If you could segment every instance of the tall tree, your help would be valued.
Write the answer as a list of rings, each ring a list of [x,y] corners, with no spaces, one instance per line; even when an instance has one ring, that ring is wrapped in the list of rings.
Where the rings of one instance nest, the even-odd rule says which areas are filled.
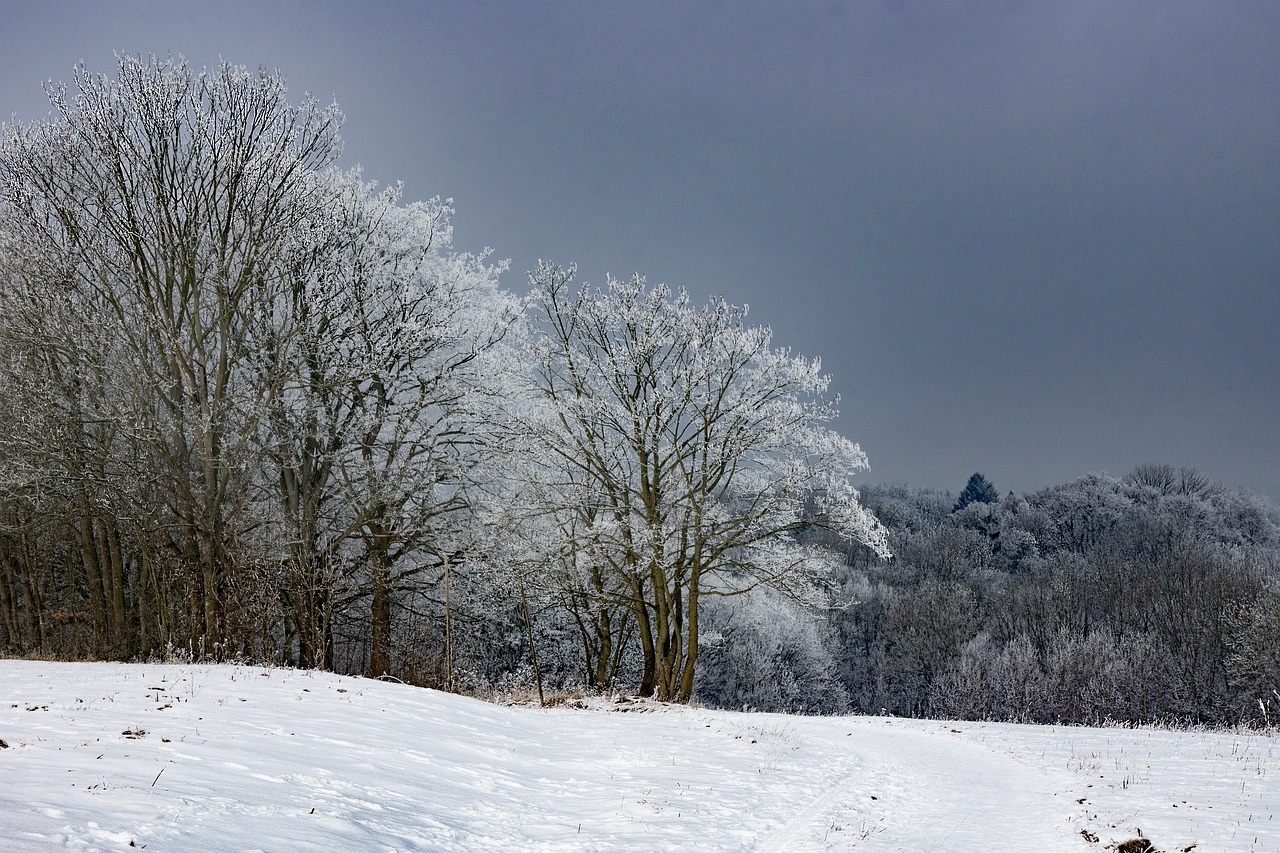
[[[139,504],[131,515],[154,536],[158,547],[138,556],[133,565],[170,566],[187,592],[185,626],[170,625],[170,639],[186,639],[210,653],[247,640],[239,612],[249,586],[234,549],[252,521],[245,514],[251,438],[277,387],[276,378],[251,371],[254,313],[269,310],[284,279],[286,257],[297,227],[322,203],[311,178],[337,156],[339,112],[310,100],[293,107],[280,75],[223,64],[211,71],[196,72],[184,62],[122,56],[116,80],[76,69],[73,91],[51,84],[52,118],[34,124],[9,126],[0,142],[0,192],[6,212],[7,247],[21,262],[16,284],[34,309],[25,315],[56,356],[47,368],[68,371],[63,381],[78,395],[108,370],[116,387],[103,410],[74,409],[75,395],[65,395],[81,434],[123,433],[159,507]],[[101,589],[108,612],[120,606],[119,534],[84,501],[77,523],[90,590]],[[89,337],[55,325],[60,312],[39,313],[49,303],[88,311],[99,325]],[[115,341],[115,359],[102,365],[97,336]],[[85,483],[101,456],[77,468],[76,478]]]
[[[730,595],[766,584],[796,590],[827,568],[822,555],[798,542],[797,532],[817,525],[888,554],[884,530],[860,505],[849,477],[867,466],[861,449],[825,426],[837,413],[818,363],[772,347],[770,330],[744,324],[744,311],[719,300],[699,309],[684,292],[649,286],[638,276],[626,281],[610,279],[605,289],[572,288],[573,270],[542,263],[532,275],[539,332],[529,346],[534,370],[534,401],[527,419],[532,464],[544,515],[557,517],[558,530],[573,530],[577,549],[607,581],[588,585],[605,605],[624,589],[645,659],[641,693],[684,702],[692,695],[698,655],[700,601],[706,595]]]
[[[468,502],[465,491],[472,474],[488,457],[493,415],[514,374],[499,351],[519,305],[496,284],[503,265],[451,250],[451,206],[438,200],[402,206],[399,187],[377,192],[354,175],[328,175],[323,181],[332,201],[308,225],[282,311],[290,315],[293,333],[283,346],[263,348],[280,356],[267,370],[286,377],[270,414],[270,440],[291,549],[288,595],[304,658],[324,660],[331,609],[357,599],[369,602],[370,669],[376,676],[390,672],[392,611],[396,591],[440,567],[461,548]],[[363,577],[338,577],[333,562],[344,542],[360,543],[348,563]]]

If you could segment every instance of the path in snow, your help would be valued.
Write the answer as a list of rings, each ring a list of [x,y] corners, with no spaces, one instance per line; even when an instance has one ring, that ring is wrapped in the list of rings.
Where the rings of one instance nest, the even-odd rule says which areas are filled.
[[[829,745],[823,767],[840,767],[845,778],[817,793],[809,805],[758,844],[759,851],[850,849],[865,851],[1019,850],[1062,851],[1090,849],[1079,832],[1072,803],[1056,790],[1067,782],[1060,775],[1034,769],[1006,755],[958,738],[959,731],[947,728],[920,730],[915,722],[871,718],[807,719],[814,735]]]

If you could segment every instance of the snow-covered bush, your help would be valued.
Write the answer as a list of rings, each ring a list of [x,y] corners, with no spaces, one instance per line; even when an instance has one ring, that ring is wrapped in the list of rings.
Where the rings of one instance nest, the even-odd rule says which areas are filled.
[[[694,699],[715,707],[761,711],[818,714],[840,713],[848,709],[848,698],[835,675],[835,663],[830,649],[828,633],[823,615],[770,591],[758,590],[735,597],[709,599],[704,604],[704,627],[701,666]]]

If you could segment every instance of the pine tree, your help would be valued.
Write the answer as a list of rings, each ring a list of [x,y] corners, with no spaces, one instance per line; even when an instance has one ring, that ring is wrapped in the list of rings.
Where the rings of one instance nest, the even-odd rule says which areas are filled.
[[[960,495],[953,511],[958,511],[975,502],[988,503],[995,503],[999,501],[999,495],[993,484],[980,472],[975,472],[969,479],[966,486]]]

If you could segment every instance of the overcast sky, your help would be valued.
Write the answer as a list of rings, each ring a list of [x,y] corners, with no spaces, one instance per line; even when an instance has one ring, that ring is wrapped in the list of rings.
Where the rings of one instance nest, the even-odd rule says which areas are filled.
[[[520,292],[537,258],[576,263],[587,282],[633,273],[750,306],[750,321],[772,326],[777,343],[821,358],[843,400],[839,430],[863,445],[873,467],[863,480],[960,489],[976,469],[1002,490],[1029,491],[1095,470],[1120,475],[1141,461],[1196,465],[1217,480],[1280,497],[1280,2],[919,2],[912,0],[813,3],[177,3],[5,3],[0,42],[0,114],[28,121],[47,115],[42,80],[69,80],[75,62],[113,74],[115,51],[280,68],[293,91],[336,100],[347,115],[344,162],[383,182],[402,180],[409,198],[453,197],[456,247],[512,259],[505,285]]]

